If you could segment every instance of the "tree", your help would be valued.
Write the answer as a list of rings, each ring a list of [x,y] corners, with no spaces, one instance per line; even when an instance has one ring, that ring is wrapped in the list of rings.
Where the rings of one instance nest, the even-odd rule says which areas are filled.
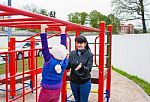
[[[70,22],[76,23],[79,24],[84,25],[87,17],[88,17],[88,14],[85,12],[80,12],[82,13],[76,12],[74,13],[72,13],[68,14],[68,18]]]
[[[46,9],[42,9],[37,6],[33,4],[29,4],[31,5],[24,5],[23,8],[28,11],[40,14],[44,15],[49,16],[49,14],[47,10]],[[29,29],[29,31],[34,32],[39,32],[39,30],[31,29]],[[20,30],[19,28],[18,30]]]
[[[132,20],[141,20],[142,22],[143,29],[143,33],[146,33],[147,31],[146,24],[146,20],[148,19],[146,19],[148,16],[148,14],[145,14],[148,12],[146,8],[146,5],[147,7],[150,3],[146,2],[149,0],[145,1],[147,0],[112,0],[113,12],[114,14],[118,16],[121,20],[127,21]]]
[[[39,15],[40,14],[48,16],[48,13],[46,9],[40,9],[39,11]]]
[[[90,24],[92,27],[99,28],[99,25],[100,21],[105,21],[106,25],[112,24],[112,19],[111,18],[113,17],[108,16],[108,17],[102,14],[96,10],[94,10],[90,12],[89,16]],[[114,19],[115,21],[117,20],[115,19]],[[115,22],[114,21],[114,23],[115,23]]]
[[[99,12],[96,10],[94,10],[90,12],[89,17],[90,25],[93,27],[98,28],[99,27],[100,17],[101,16]]]
[[[34,4],[29,4],[31,5],[26,4],[28,5],[24,5],[23,8],[28,11],[36,13],[39,13],[39,7]]]
[[[71,13],[68,15],[69,21],[75,23],[80,24],[80,19],[79,21],[80,13],[76,12],[75,13]]]
[[[110,16],[109,14],[107,18],[108,20],[107,19],[108,24],[112,24],[113,28],[113,32],[114,34],[118,34],[119,32],[120,20],[116,17],[114,15],[110,14]]]
[[[80,21],[81,25],[84,25],[87,19],[88,15],[89,14],[85,12],[81,12],[80,15]]]
[[[106,25],[112,24],[113,26],[113,33],[118,34],[119,24],[120,26],[120,20],[116,17],[115,16],[110,14],[111,15],[106,16],[102,14],[96,10],[94,10],[89,13],[89,14],[85,12],[80,12],[82,13],[77,12],[68,14],[68,18],[70,22],[76,23],[78,24],[87,25],[87,23],[92,27],[99,28],[99,25],[100,21],[105,21],[106,23]]]
[[[32,12],[37,13],[48,16],[56,18],[55,17],[56,13],[57,12],[53,11],[48,12],[46,9],[42,9],[35,5],[36,4],[32,4],[28,5],[29,4],[25,5],[24,4],[23,8],[28,11]]]

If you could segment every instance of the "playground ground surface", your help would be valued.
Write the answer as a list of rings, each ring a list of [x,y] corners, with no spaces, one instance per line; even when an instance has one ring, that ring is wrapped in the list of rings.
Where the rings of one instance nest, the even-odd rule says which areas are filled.
[[[110,102],[150,102],[150,96],[146,95],[142,89],[140,87],[130,80],[129,81],[126,77],[122,76],[119,74],[113,71],[112,74],[112,84],[111,97]],[[35,102],[35,93],[31,93],[25,96],[26,102]],[[89,98],[89,102],[99,102],[97,101],[98,97],[98,94],[96,93],[91,93]],[[4,99],[5,101],[5,96],[4,92],[0,92],[0,102],[5,102]],[[97,90],[98,86],[96,85],[92,85],[92,90]],[[69,95],[71,94],[71,90],[69,89],[67,90]],[[41,80],[41,76],[39,74],[38,80],[39,78],[39,82]],[[74,100],[73,95],[72,97],[68,99],[70,100]],[[14,102],[23,102],[20,100],[16,101]],[[17,94],[21,94],[21,90],[20,92],[17,92]],[[30,88],[25,89],[28,90],[30,90]],[[38,94],[39,92],[41,90],[38,90]]]

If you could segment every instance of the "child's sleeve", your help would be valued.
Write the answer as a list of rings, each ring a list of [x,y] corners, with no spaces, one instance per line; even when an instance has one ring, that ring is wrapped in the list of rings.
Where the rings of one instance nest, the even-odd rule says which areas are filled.
[[[61,34],[61,44],[65,46],[66,46],[66,36],[67,38],[66,34]]]
[[[42,52],[44,59],[45,62],[49,61],[52,56],[51,55],[48,48],[47,35],[46,33],[42,33],[40,34],[42,46]]]
[[[66,46],[66,36],[67,38],[66,33],[66,26],[60,26],[61,36],[61,42],[60,43],[65,46]]]

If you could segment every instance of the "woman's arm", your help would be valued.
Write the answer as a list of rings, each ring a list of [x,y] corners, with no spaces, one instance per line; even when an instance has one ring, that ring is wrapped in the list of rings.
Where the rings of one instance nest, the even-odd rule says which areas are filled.
[[[86,65],[82,63],[82,60],[77,67],[74,69],[77,71],[81,69],[85,71],[86,71],[90,72],[92,68],[93,64],[93,53],[87,60],[87,61]]]
[[[93,64],[93,56],[94,55],[90,56],[88,60],[86,65],[83,65],[82,63],[81,69],[82,67],[84,71],[86,71],[90,72],[92,68]]]
[[[66,70],[70,70],[71,66],[70,60],[70,56],[69,54],[68,63]]]

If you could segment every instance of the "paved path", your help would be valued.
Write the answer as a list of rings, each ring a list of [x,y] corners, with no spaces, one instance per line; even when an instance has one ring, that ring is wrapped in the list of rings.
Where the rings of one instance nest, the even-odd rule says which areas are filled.
[[[126,78],[115,72],[113,72],[112,75],[112,91],[111,102],[150,102],[150,96],[147,96],[141,88],[133,82]]]

